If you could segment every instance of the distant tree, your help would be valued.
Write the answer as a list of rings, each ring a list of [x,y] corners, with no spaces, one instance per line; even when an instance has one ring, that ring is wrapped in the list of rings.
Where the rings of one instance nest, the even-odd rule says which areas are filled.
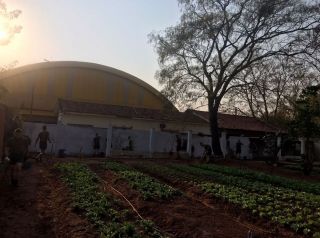
[[[222,155],[219,139],[219,133],[217,116],[219,107],[223,98],[227,92],[236,87],[242,86],[240,73],[255,64],[274,56],[283,56],[290,57],[306,53],[306,48],[309,47],[305,38],[320,24],[320,5],[317,1],[297,0],[179,0],[182,12],[180,22],[175,26],[169,27],[163,32],[151,34],[151,40],[155,45],[159,58],[160,71],[156,75],[163,88],[162,92],[172,101],[182,107],[191,103],[196,106],[201,100],[207,100],[210,122],[210,127],[212,138],[212,146],[214,155]]]
[[[259,118],[265,121],[277,124],[283,124],[292,118],[295,103],[303,88],[320,83],[319,73],[307,63],[299,60],[274,57],[272,58],[250,67],[242,72],[241,71],[243,85],[230,91],[227,98],[231,97],[235,99],[229,107],[236,108],[244,114]]]
[[[0,47],[5,46],[9,44],[16,34],[20,33],[22,27],[19,25],[12,24],[13,20],[17,18],[18,18],[21,13],[21,11],[20,10],[16,10],[8,11],[8,10],[5,3],[1,0],[0,1],[0,23],[1,21],[0,29],[3,35],[0,40]],[[0,74],[5,71],[12,68],[16,65],[17,61],[14,61],[14,62],[5,66],[0,67]],[[0,83],[0,99],[4,96],[7,91],[7,89],[3,86],[1,82]]]
[[[311,173],[313,166],[314,159],[312,139],[320,137],[320,85],[315,86],[310,86],[303,90],[299,98],[296,103],[294,120],[291,123],[291,133],[295,136],[302,138],[306,140],[306,144],[305,153],[303,156],[304,162],[304,172],[307,176]]]
[[[0,38],[0,45],[5,45],[9,44],[16,34],[21,32],[22,28],[20,25],[17,25],[13,23],[14,19],[18,18],[21,13],[21,11],[16,9],[17,10],[8,11],[6,4],[1,0],[0,1],[0,10],[1,28],[2,34],[6,34]]]

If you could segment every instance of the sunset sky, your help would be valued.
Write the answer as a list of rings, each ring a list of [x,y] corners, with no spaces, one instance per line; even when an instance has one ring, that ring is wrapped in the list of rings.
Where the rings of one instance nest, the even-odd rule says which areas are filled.
[[[152,45],[148,41],[148,34],[153,31],[160,31],[171,25],[175,25],[178,21],[180,12],[176,0],[66,0],[4,0],[9,10],[19,9],[23,13],[12,23],[23,26],[21,33],[17,34],[8,45],[0,45],[0,65],[6,65],[18,60],[18,66],[39,62],[63,60],[83,61],[97,63],[113,67],[127,72],[136,76],[159,89],[158,85],[154,77],[155,72],[158,68],[157,57]],[[0,29],[0,41],[3,34]]]

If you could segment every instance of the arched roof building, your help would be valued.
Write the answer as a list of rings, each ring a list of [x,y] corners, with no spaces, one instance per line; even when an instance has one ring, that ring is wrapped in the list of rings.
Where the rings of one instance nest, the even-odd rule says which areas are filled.
[[[46,62],[28,65],[1,73],[0,78],[1,82],[8,91],[1,101],[11,108],[18,110],[20,114],[28,115],[29,114],[35,115],[52,116],[56,114],[55,108],[59,99],[113,105],[153,109],[162,110],[167,108],[175,110],[177,109],[155,89],[148,84],[134,76],[119,70],[106,66],[92,63],[69,61],[58,61],[54,62]]]

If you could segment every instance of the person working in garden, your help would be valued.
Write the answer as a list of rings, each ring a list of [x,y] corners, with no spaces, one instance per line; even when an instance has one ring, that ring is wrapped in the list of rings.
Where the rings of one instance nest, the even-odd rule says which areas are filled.
[[[177,159],[180,159],[180,152],[182,148],[182,141],[180,135],[176,135],[176,147]]]
[[[18,182],[20,175],[21,168],[25,158],[28,151],[28,147],[30,143],[30,139],[27,136],[23,135],[22,129],[21,128],[17,128],[14,132],[12,137],[7,140],[5,152],[7,158],[8,158],[10,165],[10,169],[11,183],[14,187],[18,186]]]
[[[100,139],[101,139],[98,133],[97,132],[94,138],[93,137],[93,142],[94,156],[95,156],[99,155],[100,149]]]
[[[36,146],[39,140],[39,147],[41,151],[42,154],[45,154],[47,147],[47,143],[49,142],[51,143],[49,131],[48,133],[47,128],[48,127],[44,126],[43,125],[42,130],[39,134],[35,142],[35,144]]]
[[[241,158],[242,144],[240,140],[238,140],[238,142],[236,144],[236,156],[239,160]]]
[[[201,159],[207,162],[209,162],[212,155],[212,151],[211,146],[207,144],[202,144],[204,143],[200,142],[200,147],[201,145],[204,149],[204,151]]]

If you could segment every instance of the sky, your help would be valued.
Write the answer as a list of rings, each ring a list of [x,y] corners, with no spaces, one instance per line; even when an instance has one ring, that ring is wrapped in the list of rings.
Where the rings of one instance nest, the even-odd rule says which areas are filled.
[[[148,34],[161,31],[168,27],[176,24],[179,19],[180,11],[176,0],[2,0],[6,3],[8,11],[18,9],[22,11],[21,15],[10,23],[23,26],[21,32],[15,35],[8,45],[0,45],[0,65],[7,65],[17,60],[17,67],[28,64],[49,61],[70,60],[97,63],[113,67],[131,74],[143,80],[159,90],[160,88],[154,76],[158,68],[157,55],[153,46],[149,41]]]

